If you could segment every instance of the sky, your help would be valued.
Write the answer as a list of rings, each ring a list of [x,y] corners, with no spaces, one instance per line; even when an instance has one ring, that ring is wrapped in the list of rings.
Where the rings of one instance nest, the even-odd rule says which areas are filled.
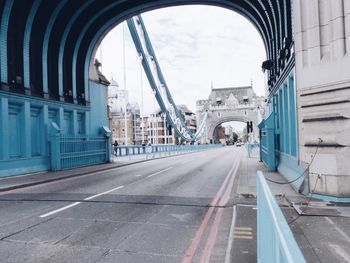
[[[176,104],[186,104],[194,113],[196,109],[196,100],[207,99],[211,90],[211,84],[215,88],[242,86],[253,84],[253,88],[257,94],[264,96],[265,92],[264,75],[261,69],[261,63],[265,60],[266,54],[264,46],[259,33],[247,19],[230,10],[217,7],[193,5],[159,9],[141,14],[145,24],[162,71]],[[126,23],[120,24],[109,32],[102,42],[95,58],[102,60],[102,71],[109,80],[112,76],[118,82],[120,87],[128,89],[130,102],[138,102],[145,117],[159,107],[154,101],[153,94],[142,69]],[[125,80],[124,77],[124,53],[125,57]],[[123,52],[123,42],[125,46],[125,52]]]

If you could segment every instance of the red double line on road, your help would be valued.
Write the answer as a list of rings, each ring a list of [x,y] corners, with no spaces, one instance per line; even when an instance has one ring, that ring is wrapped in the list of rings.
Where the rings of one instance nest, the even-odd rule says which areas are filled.
[[[242,152],[240,152],[238,157],[234,163],[219,190],[213,199],[207,212],[199,228],[196,233],[194,238],[191,244],[188,248],[182,262],[184,263],[188,263],[192,262],[193,258],[200,243],[203,235],[213,214],[215,210],[215,206],[225,206],[228,202],[233,185],[236,173],[237,173],[241,160]],[[212,251],[215,244],[217,234],[223,212],[223,208],[218,208],[205,246],[200,262],[202,263],[209,262]]]

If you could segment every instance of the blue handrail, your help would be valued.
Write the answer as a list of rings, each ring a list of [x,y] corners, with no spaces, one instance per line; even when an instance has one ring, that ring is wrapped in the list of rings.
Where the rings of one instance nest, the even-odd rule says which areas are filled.
[[[286,263],[306,263],[305,259],[280,208],[270,190],[270,189],[262,172],[258,170],[257,177],[257,203],[258,207],[257,212],[258,215],[257,220],[257,257],[259,263],[281,262]]]
[[[163,153],[176,152],[195,151],[199,151],[214,148],[223,147],[223,145],[221,144],[202,144],[200,145],[158,145],[144,146],[140,145],[122,146],[112,147],[112,148],[114,152],[115,156],[119,157],[124,156],[128,156],[144,154]]]

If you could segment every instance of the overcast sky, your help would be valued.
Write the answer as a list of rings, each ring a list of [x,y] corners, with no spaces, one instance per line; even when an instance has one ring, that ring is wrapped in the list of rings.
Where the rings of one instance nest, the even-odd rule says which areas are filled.
[[[196,100],[209,98],[212,81],[215,88],[249,85],[252,81],[255,92],[259,95],[264,95],[264,76],[261,70],[261,64],[266,56],[262,40],[258,32],[248,20],[233,11],[217,7],[203,6],[197,5],[165,8],[141,14],[148,32],[163,73],[176,104],[186,104],[195,113]],[[143,75],[143,93],[144,103],[143,111],[146,116],[154,110],[154,101],[152,92],[144,74],[141,70],[136,51],[127,27],[126,22],[124,26],[125,32],[126,86],[129,93],[129,101],[141,103],[141,71]],[[123,27],[121,23],[109,33],[102,42],[102,52],[97,52],[97,58],[101,59],[102,54],[102,71],[109,80],[112,76],[124,88],[123,46]]]

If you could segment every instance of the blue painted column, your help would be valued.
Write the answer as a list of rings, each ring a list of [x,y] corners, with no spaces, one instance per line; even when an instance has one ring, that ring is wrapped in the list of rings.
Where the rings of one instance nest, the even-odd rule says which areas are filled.
[[[90,131],[90,112],[87,111],[87,113],[86,111],[84,115],[85,119],[85,135],[89,135]]]
[[[61,162],[60,143],[60,134],[61,130],[60,129],[57,125],[52,125],[50,129],[50,139],[51,159],[51,169],[52,171],[56,171],[61,170]]]
[[[278,106],[279,110],[278,113],[279,131],[280,138],[279,141],[280,145],[279,150],[282,152],[284,152],[284,135],[283,131],[284,127],[283,116],[283,96],[281,88],[278,92]]]
[[[74,135],[78,135],[78,127],[77,114],[77,110],[73,110],[72,117],[73,133]]]
[[[24,102],[23,111],[23,130],[24,138],[21,138],[21,142],[23,146],[23,156],[26,158],[30,158],[32,153],[31,148],[31,114],[30,103],[27,101]]]
[[[297,156],[298,146],[297,135],[297,131],[296,108],[296,103],[295,98],[296,96],[294,86],[294,79],[292,74],[288,79],[289,89],[290,112],[290,130],[291,150],[291,155],[295,157]]]
[[[9,130],[8,123],[8,99],[3,97],[0,97],[0,116],[1,114],[0,123],[0,138],[2,147],[0,149],[0,156],[2,160],[6,160],[9,159],[9,142],[8,138],[9,138],[8,134]]]
[[[50,130],[50,126],[48,112],[48,105],[43,105],[42,114],[42,123],[44,124],[43,131],[43,137],[44,143],[40,146],[42,147],[41,151],[44,157],[48,155],[48,137]]]
[[[61,107],[60,107],[57,114],[58,114],[58,121],[57,125],[58,124],[60,129],[62,130],[62,128],[64,124],[64,109]]]
[[[290,154],[290,147],[289,124],[289,111],[291,110],[289,105],[288,92],[288,88],[287,84],[284,84],[283,87],[283,104],[284,114],[283,118],[284,124],[284,135],[285,153]]]

